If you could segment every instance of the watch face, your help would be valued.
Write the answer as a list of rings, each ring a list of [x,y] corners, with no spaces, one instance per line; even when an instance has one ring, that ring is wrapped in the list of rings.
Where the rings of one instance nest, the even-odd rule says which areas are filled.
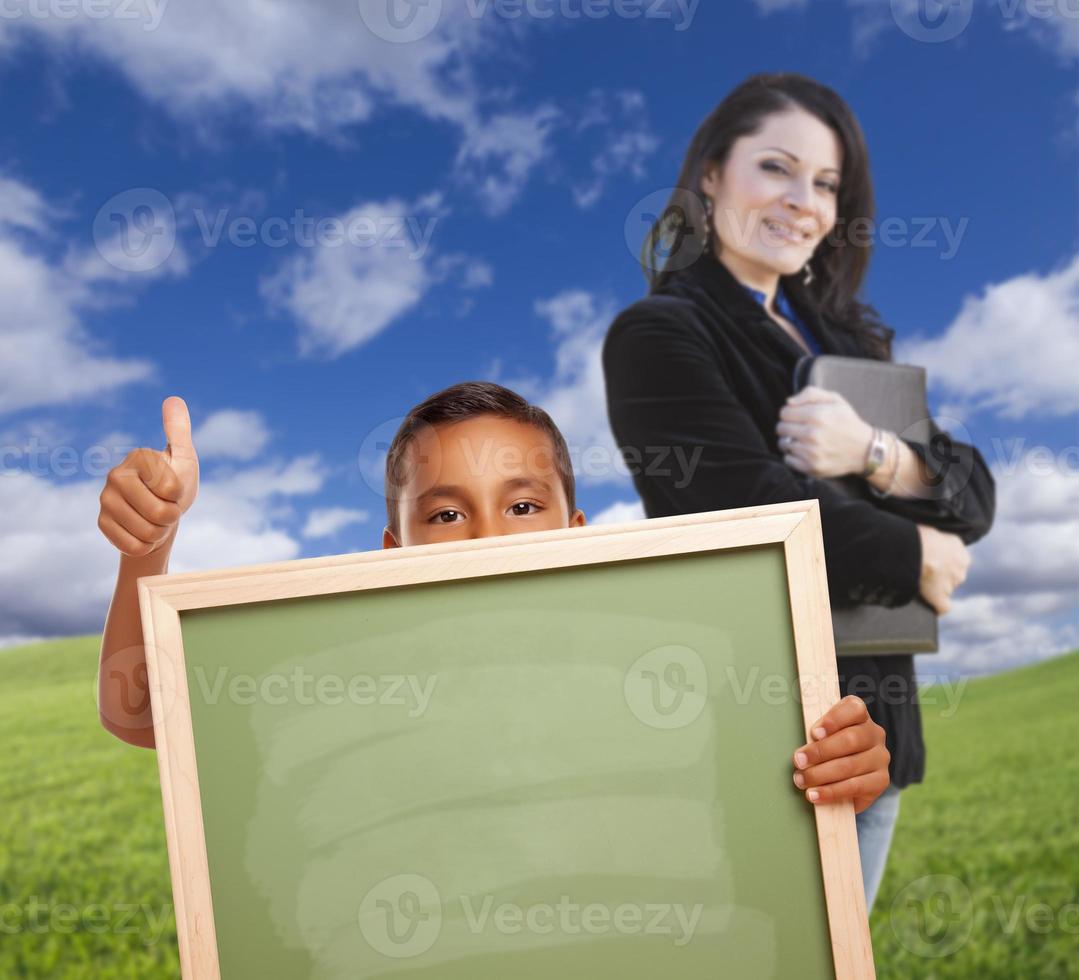
[[[871,475],[883,464],[886,450],[883,438],[879,429],[875,429],[874,431],[866,467],[866,475]]]

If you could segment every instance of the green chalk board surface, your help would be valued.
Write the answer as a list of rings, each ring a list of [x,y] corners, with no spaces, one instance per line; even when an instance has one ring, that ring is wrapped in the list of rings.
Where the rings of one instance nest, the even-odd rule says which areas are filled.
[[[180,613],[221,974],[225,978],[396,978],[400,980],[584,980],[588,978],[822,978],[834,976],[814,814],[792,783],[790,754],[804,740],[800,704],[775,692],[798,687],[783,547],[779,544],[204,609]]]

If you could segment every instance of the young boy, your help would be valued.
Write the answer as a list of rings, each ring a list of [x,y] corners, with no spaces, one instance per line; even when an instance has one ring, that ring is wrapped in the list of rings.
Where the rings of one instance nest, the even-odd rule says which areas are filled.
[[[383,548],[387,548],[585,525],[585,515],[575,504],[574,476],[565,440],[547,413],[501,385],[468,381],[440,391],[412,409],[394,437],[386,461],[387,524],[383,532]],[[168,442],[165,452],[138,448],[109,473],[101,496],[100,529],[121,553],[118,579],[104,629],[99,676],[99,714],[104,727],[127,743],[153,748],[154,740],[136,584],[138,577],[165,573],[180,517],[193,504],[198,488],[198,460],[192,441],[188,411],[183,400],[173,395],[162,404],[163,425]],[[853,799],[857,813],[869,806],[888,785],[889,754],[884,743],[884,730],[870,719],[863,701],[850,695],[832,707],[812,728],[814,740],[795,749],[793,781],[811,803]]]

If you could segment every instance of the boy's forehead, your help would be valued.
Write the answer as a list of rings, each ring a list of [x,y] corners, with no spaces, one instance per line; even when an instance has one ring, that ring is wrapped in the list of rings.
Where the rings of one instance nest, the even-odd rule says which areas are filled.
[[[553,444],[549,435],[538,427],[512,419],[486,415],[462,421],[422,427],[415,435],[408,448],[408,470],[417,477],[423,472],[425,479],[439,479],[455,475],[462,479],[495,476],[511,477],[526,475],[557,482],[558,476]]]

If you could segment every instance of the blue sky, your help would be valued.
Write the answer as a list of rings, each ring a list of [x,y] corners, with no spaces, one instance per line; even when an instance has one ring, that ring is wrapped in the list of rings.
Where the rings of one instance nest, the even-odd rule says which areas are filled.
[[[984,671],[1079,646],[1079,389],[1072,380],[1079,353],[1078,6],[1074,0],[743,0],[659,3],[654,0],[432,0],[409,29],[423,36],[386,41],[386,0],[291,4],[21,0],[0,18],[0,328],[3,337],[0,638],[14,639],[100,630],[111,592],[116,557],[95,526],[103,474],[136,444],[164,448],[159,403],[169,393],[187,399],[202,460],[202,489],[173,549],[173,571],[378,548],[383,519],[376,446],[414,402],[456,380],[491,377],[548,406],[576,451],[591,447],[594,474],[578,473],[580,502],[590,519],[629,519],[640,510],[606,432],[597,349],[612,315],[644,292],[635,258],[643,200],[672,185],[694,128],[731,87],[754,71],[800,70],[834,87],[850,102],[866,133],[877,191],[878,237],[866,295],[898,333],[899,357],[930,368],[933,408],[979,447],[998,475],[1000,514],[945,625],[942,670]],[[364,244],[334,246],[329,224],[311,245],[294,228],[298,216],[354,229]],[[138,257],[121,250],[121,213],[135,237],[147,212],[158,235]]]

